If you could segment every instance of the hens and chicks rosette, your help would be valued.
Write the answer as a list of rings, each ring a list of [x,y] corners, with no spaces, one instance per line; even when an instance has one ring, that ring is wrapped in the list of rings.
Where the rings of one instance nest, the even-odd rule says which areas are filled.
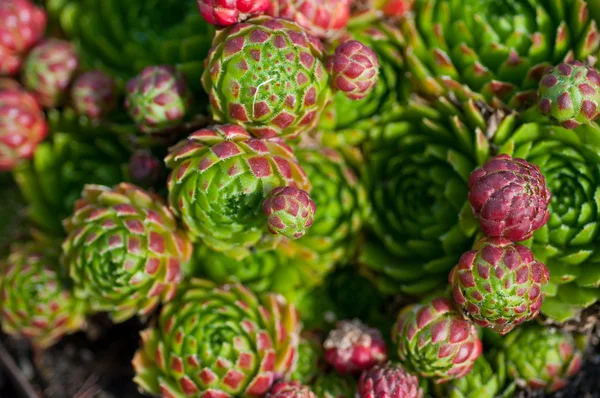
[[[584,363],[589,334],[599,321],[594,306],[600,296],[600,75],[596,67],[600,55],[599,0],[259,0],[106,0],[47,0],[42,7],[29,0],[2,0],[0,7],[0,167],[2,191],[21,196],[21,210],[6,209],[24,228],[2,231],[0,270],[0,324],[4,333],[30,340],[38,353],[88,327],[90,320],[105,316],[114,324],[138,318],[144,326],[132,364],[140,391],[166,398],[393,398],[510,396],[518,389],[552,392],[565,388]]]

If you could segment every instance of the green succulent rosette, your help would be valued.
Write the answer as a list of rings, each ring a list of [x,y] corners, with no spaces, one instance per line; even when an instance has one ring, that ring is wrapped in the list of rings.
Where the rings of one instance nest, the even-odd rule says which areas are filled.
[[[87,303],[78,299],[71,293],[66,276],[61,272],[58,255],[45,248],[40,243],[31,241],[13,246],[8,259],[0,263],[0,306],[1,314],[0,321],[3,331],[9,334],[25,336],[36,346],[40,348],[45,348],[54,344],[65,335],[76,332],[84,327]]]
[[[87,68],[101,69],[117,80],[121,86],[147,66],[164,64],[174,66],[187,77],[193,91],[201,92],[200,78],[203,71],[203,62],[210,49],[214,32],[212,25],[206,23],[199,13],[195,2],[184,2],[176,0],[48,0],[47,10],[51,19],[55,20],[69,39],[74,43],[83,64]]]
[[[334,372],[329,372],[331,373],[322,374],[318,376],[311,386],[311,388],[315,393],[318,398],[343,398],[354,397],[356,393],[356,380],[348,376],[341,376]]]
[[[415,101],[405,108],[396,121],[371,129],[369,140],[364,146],[365,160],[362,175],[367,191],[369,205],[366,220],[373,236],[362,248],[359,261],[362,266],[361,272],[370,279],[385,294],[403,293],[421,295],[447,285],[448,273],[464,252],[472,247],[478,227],[467,200],[469,175],[479,165],[483,164],[489,155],[489,143],[485,136],[494,127],[499,115],[483,104],[471,100],[457,103],[447,98],[441,98],[431,105],[423,105]]]
[[[205,277],[218,283],[242,283],[253,291],[260,294],[270,292],[282,294],[291,302],[296,302],[303,297],[305,293],[322,282],[332,266],[321,261],[321,257],[316,252],[288,239],[283,238],[275,249],[255,251],[241,259],[237,259],[225,253],[215,251],[204,245],[199,244],[195,251],[195,264],[193,274]]]
[[[62,263],[67,267],[74,284],[74,293],[77,298],[88,300],[93,311],[107,311],[114,322],[122,322],[136,315],[148,315],[159,303],[169,301],[175,296],[178,284],[183,280],[181,269],[190,258],[193,247],[182,230],[178,228],[175,218],[159,195],[148,193],[131,184],[122,183],[113,188],[96,185],[86,185],[81,199],[76,202],[74,214],[63,223],[68,234],[62,245]]]
[[[534,234],[533,238],[528,242],[537,260],[546,264],[550,272],[550,282],[543,290],[545,296],[542,313],[557,321],[562,322],[576,317],[581,310],[591,305],[600,298],[600,127],[595,124],[570,130],[542,121],[527,122],[526,117],[520,124],[512,117],[503,122],[503,128],[497,130],[491,141],[498,152],[524,159],[539,166],[553,197],[549,206],[550,216],[548,223]]]
[[[192,279],[176,299],[162,309],[157,326],[141,332],[143,345],[132,360],[136,373],[135,381],[142,389],[150,393],[177,398],[197,396],[230,397],[252,397],[263,396],[275,381],[288,375],[295,362],[300,325],[293,305],[288,305],[280,296],[269,295],[262,301],[248,289],[239,284],[219,286],[206,280]]]
[[[568,384],[568,378],[578,373],[581,367],[583,354],[585,350],[586,340],[583,336],[575,336],[567,332],[535,324],[528,324],[508,334],[504,341],[507,372],[509,377],[522,387],[533,389],[542,389],[549,393],[562,389]]]
[[[404,71],[402,52],[403,36],[397,27],[379,18],[376,13],[363,13],[350,19],[346,33],[339,41],[357,40],[375,51],[380,64],[379,79],[374,89],[366,98],[359,100],[351,100],[342,93],[337,93],[328,109],[334,114],[320,120],[320,127],[327,129],[344,130],[366,130],[374,123],[382,123],[390,117],[408,97],[407,90],[408,86],[402,78]],[[333,118],[333,127],[331,123]]]
[[[15,179],[27,204],[27,214],[35,226],[45,233],[55,236],[64,236],[62,221],[72,213],[76,201],[80,196],[85,184],[114,185],[126,180],[125,170],[129,155],[129,151],[119,141],[116,137],[100,126],[90,124],[78,118],[71,108],[60,110],[49,110],[48,117],[51,134],[49,138],[38,146],[31,160],[20,163],[13,173]]]
[[[218,31],[206,62],[206,68],[202,78],[202,83],[210,99],[212,116],[217,122],[238,124],[256,137],[296,137],[303,132],[311,131],[318,122],[319,116],[331,98],[330,77],[325,68],[322,45],[317,38],[308,34],[296,23],[288,20],[261,15]]]
[[[365,192],[358,179],[347,166],[339,153],[329,148],[297,149],[296,154],[300,167],[304,170],[312,186],[311,196],[317,208],[312,226],[305,236],[293,241],[285,238],[280,239],[277,247],[273,249],[253,251],[241,259],[231,255],[230,252],[220,253],[203,244],[196,249],[196,261],[199,273],[219,283],[241,282],[256,292],[274,292],[282,294],[289,300],[295,302],[310,289],[320,284],[335,265],[349,259],[355,250],[362,219],[361,208],[365,200]],[[219,181],[219,177],[210,181]],[[260,231],[260,224],[255,228]]]
[[[509,0],[505,1],[485,0],[416,0],[413,14],[401,20],[401,28],[406,42],[404,52],[406,67],[417,90],[422,94],[433,98],[451,92],[462,98],[474,98],[483,99],[496,106],[507,105],[518,108],[535,100],[535,89],[546,68],[562,61],[574,59],[582,61],[597,55],[600,42],[598,31],[598,5],[596,0],[567,0],[563,1],[543,0]]]
[[[262,204],[274,188],[289,186],[310,192],[311,185],[291,148],[279,138],[265,139],[254,139],[242,127],[231,125],[217,125],[194,132],[185,140],[173,147],[165,160],[168,167],[172,170],[168,183],[170,205],[176,215],[180,217],[193,238],[215,250],[226,254],[239,260],[249,255],[252,250],[264,250],[273,248],[281,238],[270,235],[267,229],[267,218],[263,212]]]
[[[359,232],[363,224],[363,217],[362,210],[366,201],[366,192],[362,184],[339,152],[331,148],[321,147],[316,148],[297,149],[295,152],[299,162],[305,171],[312,186],[311,198],[315,203],[317,209],[312,226],[305,236],[297,240],[298,244],[318,253],[323,264],[335,264],[350,260],[355,253]]]

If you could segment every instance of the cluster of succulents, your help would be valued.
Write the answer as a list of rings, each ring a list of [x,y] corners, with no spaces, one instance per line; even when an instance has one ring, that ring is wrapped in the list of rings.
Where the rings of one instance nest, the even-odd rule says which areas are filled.
[[[456,398],[508,397],[518,389],[554,392],[565,387],[582,366],[589,341],[579,319],[600,297],[600,76],[596,63],[600,55],[600,4],[595,0],[468,0],[130,0],[126,1],[48,0],[42,8],[30,0],[0,0],[0,189],[22,196],[24,234],[0,229],[2,240],[12,232],[10,253],[0,260],[0,324],[4,333],[24,337],[40,351],[87,327],[89,317],[104,315],[115,324],[137,317],[144,326],[132,364],[139,391],[167,398],[422,398],[427,395]]]

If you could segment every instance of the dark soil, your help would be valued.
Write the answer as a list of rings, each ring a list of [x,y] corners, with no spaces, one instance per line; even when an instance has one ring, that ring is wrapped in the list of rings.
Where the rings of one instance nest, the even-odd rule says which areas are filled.
[[[4,335],[0,336],[0,341],[9,354],[9,362],[0,347],[0,398],[143,398],[132,381],[133,373],[130,361],[139,343],[139,335],[142,325],[136,320],[113,326],[106,318],[100,317],[92,320],[86,334],[80,333],[65,338],[57,345],[44,352],[35,353],[25,341],[11,338]],[[567,388],[551,396],[540,393],[533,394],[523,391],[516,394],[518,398],[539,398],[543,397],[562,398],[600,398],[600,351],[597,347],[588,354],[582,371],[575,377]],[[13,360],[18,368],[9,371],[7,366]],[[20,376],[23,380],[19,383],[14,376]]]
[[[26,342],[3,335],[0,340],[15,362],[30,388],[33,387],[35,396],[27,392],[7,369],[6,358],[2,358],[2,369],[0,369],[0,398],[140,398],[145,396],[140,394],[132,381],[133,370],[130,362],[139,344],[140,323],[135,320],[112,326],[107,319],[100,317],[91,320],[87,333],[79,333],[65,338],[59,343],[44,352],[34,352]]]

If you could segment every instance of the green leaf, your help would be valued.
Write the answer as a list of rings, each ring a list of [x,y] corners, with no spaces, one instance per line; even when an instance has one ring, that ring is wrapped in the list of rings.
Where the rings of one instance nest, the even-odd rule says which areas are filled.
[[[572,305],[570,305],[557,298],[550,297],[546,297],[543,302],[541,312],[548,317],[558,322],[565,322],[576,317],[579,313],[581,309]]]
[[[564,302],[564,303],[582,308],[585,308],[595,303],[600,297],[600,289],[596,288],[585,288],[573,283],[559,286],[557,298]]]

